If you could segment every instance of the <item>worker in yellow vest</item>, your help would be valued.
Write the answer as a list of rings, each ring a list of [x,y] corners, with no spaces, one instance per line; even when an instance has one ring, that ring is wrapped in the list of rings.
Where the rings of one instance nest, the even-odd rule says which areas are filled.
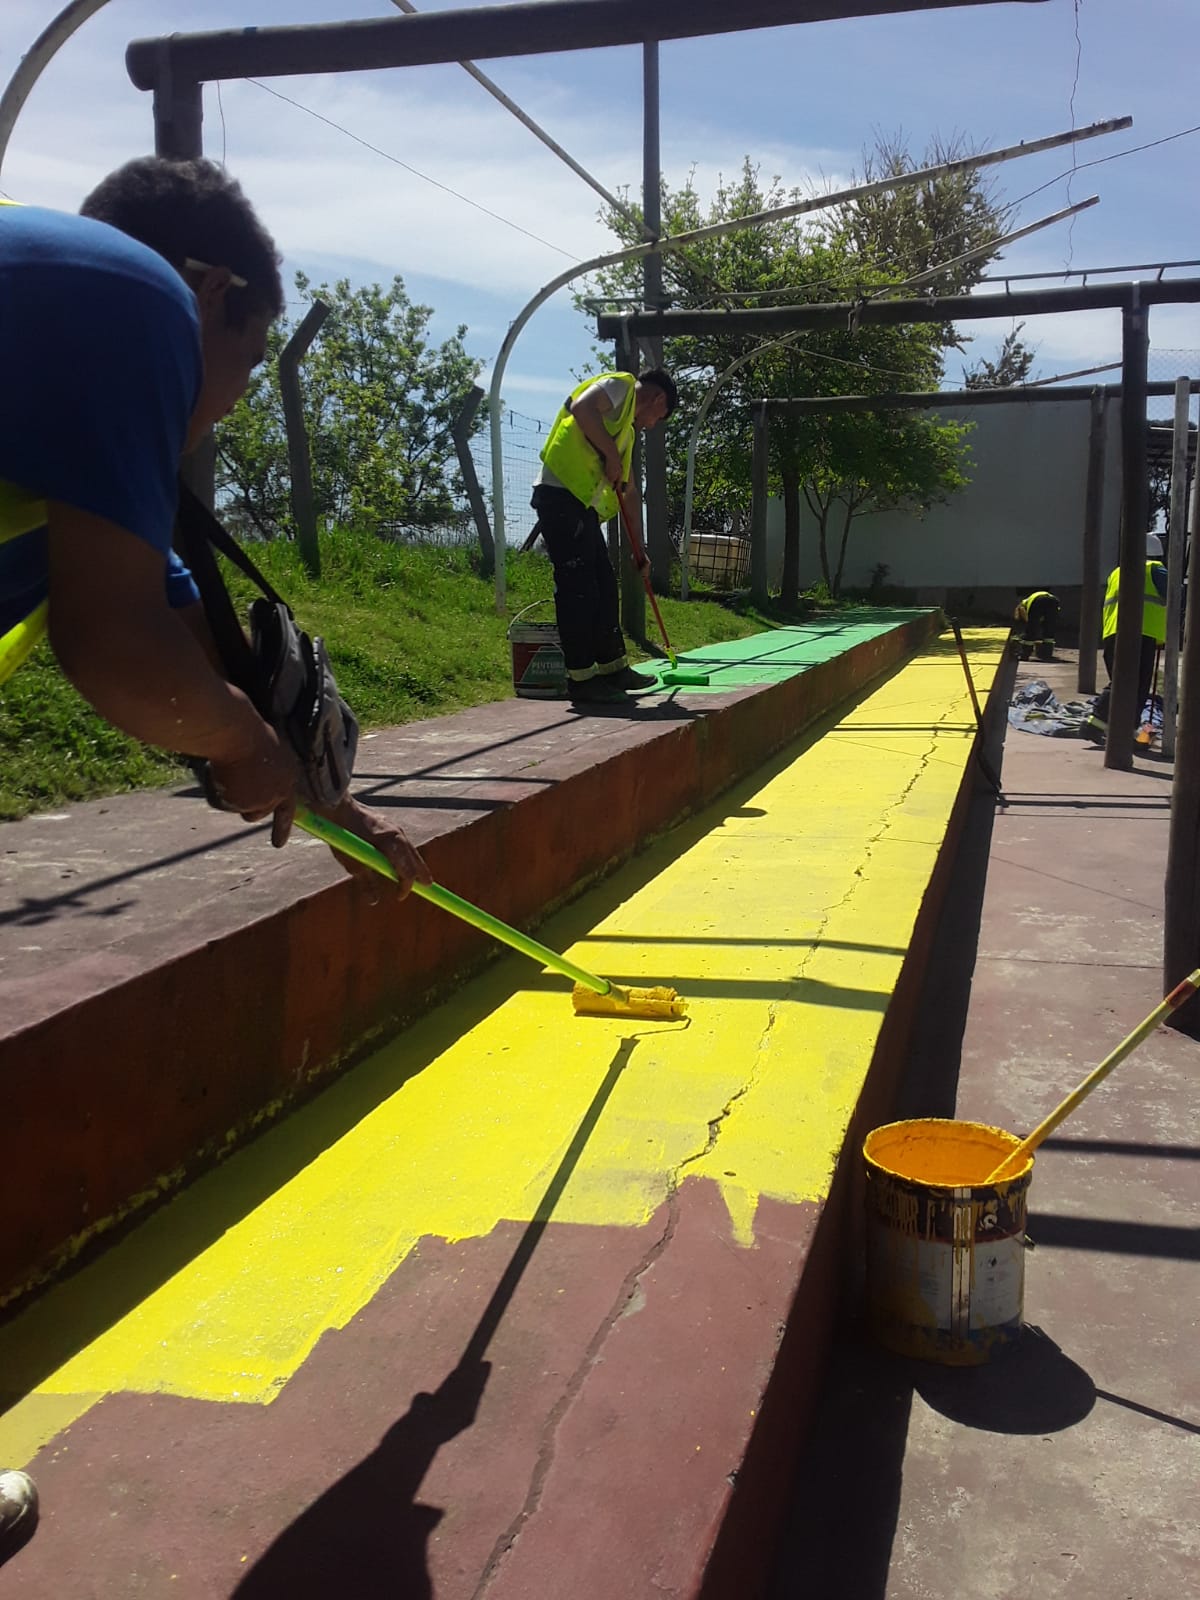
[[[577,704],[622,703],[627,690],[652,687],[656,680],[631,668],[619,619],[618,588],[600,523],[618,516],[618,493],[625,496],[627,510],[637,517],[641,510],[627,493],[636,429],[650,429],[670,415],[679,400],[673,379],[659,367],[640,373],[607,373],[577,385],[559,410],[541,456],[543,465],[531,496],[540,530],[554,568],[556,616],[571,699]]]
[[[1167,570],[1161,559],[1163,553],[1161,542],[1155,534],[1149,533],[1146,538],[1146,554],[1141,645],[1134,731],[1140,726],[1143,712],[1151,687],[1157,650],[1166,642],[1166,623]],[[1085,736],[1100,745],[1106,742],[1118,619],[1120,572],[1119,565],[1109,575],[1102,611],[1102,652],[1110,683],[1097,698],[1084,729]]]
[[[1041,590],[1033,592],[1018,602],[1014,612],[1014,620],[1020,628],[1020,633],[1013,633],[1019,659],[1028,660],[1033,652],[1041,661],[1052,661],[1054,654],[1056,629],[1061,607],[1058,598],[1048,591]]]

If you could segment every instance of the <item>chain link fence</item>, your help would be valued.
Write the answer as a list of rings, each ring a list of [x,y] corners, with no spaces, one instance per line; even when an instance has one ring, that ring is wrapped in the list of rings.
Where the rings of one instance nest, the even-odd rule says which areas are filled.
[[[1193,381],[1200,381],[1200,349],[1159,348],[1151,344],[1148,356],[1148,379],[1152,382],[1173,382],[1180,377],[1186,377]],[[1152,422],[1172,422],[1174,413],[1173,397],[1167,396],[1149,396],[1147,404],[1148,419]],[[1192,395],[1190,403],[1189,417],[1194,424],[1200,411],[1200,396]],[[1119,371],[1111,375],[1114,381],[1120,381]]]
[[[535,519],[530,504],[532,488],[541,466],[540,456],[550,425],[505,406],[502,413],[502,456],[503,488],[508,545],[519,549]],[[394,531],[391,536],[408,541],[453,546],[479,546],[479,536],[456,467],[453,473],[458,503],[449,519],[437,525]],[[490,428],[486,421],[473,434],[470,441],[471,456],[490,520],[494,526]]]
[[[502,421],[502,473],[507,541],[510,547],[520,548],[535,519],[530,503],[532,489],[541,467],[540,454],[549,432],[549,425],[505,406]],[[491,515],[492,497],[492,476],[490,432],[486,426],[472,437],[471,448],[485,501]]]
[[[541,465],[540,456],[550,424],[504,405],[502,429],[503,488],[509,546],[520,548],[534,522],[529,496]],[[395,536],[428,543],[465,546],[478,545],[478,534],[463,491],[452,517],[440,525],[408,530]],[[1200,382],[1200,350],[1150,346],[1147,377],[1153,382],[1172,382],[1181,375]],[[471,453],[489,516],[492,508],[492,475],[490,431],[486,422],[471,436]],[[708,557],[715,570],[706,576],[719,588],[734,580],[733,567],[743,564],[743,552],[727,539],[715,539]],[[1172,396],[1150,396],[1147,409],[1149,423],[1170,428],[1174,410]],[[1189,416],[1194,428],[1200,415],[1200,396],[1192,395]],[[1119,369],[1096,381],[1120,381]]]

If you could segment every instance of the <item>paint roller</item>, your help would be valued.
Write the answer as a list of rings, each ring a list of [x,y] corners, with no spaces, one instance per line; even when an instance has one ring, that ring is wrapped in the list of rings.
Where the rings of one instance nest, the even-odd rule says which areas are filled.
[[[437,906],[545,966],[574,981],[572,1000],[576,1014],[674,1020],[685,1016],[686,1002],[673,987],[626,987],[589,972],[440,885],[413,882],[412,891]],[[296,826],[396,883],[396,871],[382,851],[344,828],[300,805],[295,816]]]
[[[645,562],[644,552],[629,516],[624,496],[620,489],[616,489],[622,522],[632,550],[635,564],[638,568],[657,623],[670,664],[669,669],[662,674],[662,684],[672,686],[697,686],[710,684],[710,675],[700,670],[679,666],[677,657],[670,643]]]

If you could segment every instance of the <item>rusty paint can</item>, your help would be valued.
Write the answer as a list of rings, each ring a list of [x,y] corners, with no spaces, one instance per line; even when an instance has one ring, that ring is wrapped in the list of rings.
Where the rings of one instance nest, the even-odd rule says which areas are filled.
[[[992,1184],[986,1180],[1020,1142],[1016,1135],[988,1125],[945,1119],[919,1119],[885,1125],[868,1134],[863,1149],[866,1170],[867,1314],[877,1341],[897,1353],[951,1365],[979,1365],[1016,1340],[1022,1327],[1027,1194],[1034,1164],[1031,1156],[1013,1176]]]
[[[521,610],[507,629],[511,653],[513,685],[517,695],[521,697],[558,699],[566,697],[567,685],[565,663],[557,627],[552,623],[523,621],[527,613],[551,602],[539,601]]]

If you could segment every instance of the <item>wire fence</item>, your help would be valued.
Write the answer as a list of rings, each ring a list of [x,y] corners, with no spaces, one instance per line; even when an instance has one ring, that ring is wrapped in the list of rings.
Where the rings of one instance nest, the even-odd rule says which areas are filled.
[[[1148,379],[1152,382],[1173,382],[1181,376],[1194,381],[1200,381],[1200,349],[1156,348],[1152,343],[1148,357]],[[1173,422],[1174,404],[1172,396],[1149,396],[1147,406],[1148,419],[1153,422]],[[1200,395],[1191,395],[1189,417],[1194,422],[1200,413]],[[1119,382],[1120,375],[1118,371],[1111,376]]]
[[[540,454],[548,435],[549,425],[505,406],[502,419],[502,474],[507,544],[520,548],[536,518],[530,506],[531,492],[541,467]],[[471,440],[472,454],[486,503],[492,515],[492,473],[490,431],[485,427]]]
[[[541,466],[540,453],[549,431],[549,424],[504,406],[502,420],[502,475],[507,545],[520,547],[533,525],[534,515],[530,506],[531,492]],[[465,492],[455,468],[454,479],[458,486],[457,505],[448,519],[438,524],[390,530],[390,535],[400,541],[457,546],[479,545],[479,538]],[[470,451],[490,522],[494,530],[493,488],[490,428],[486,422],[471,436]]]
[[[507,544],[520,549],[535,521],[530,504],[531,491],[540,469],[540,455],[550,424],[505,406],[502,419],[502,468]],[[392,536],[408,541],[457,546],[478,546],[478,533],[463,490],[452,515],[439,525],[392,531]],[[1181,375],[1200,382],[1200,349],[1151,346],[1148,361],[1148,378],[1153,382],[1172,382]],[[486,423],[471,438],[471,455],[489,516],[494,526],[490,429]],[[716,588],[731,580],[734,567],[739,573],[743,558],[741,544],[715,538],[705,557],[722,570],[710,574]],[[1172,396],[1150,396],[1146,413],[1151,424],[1171,424],[1175,410]],[[1194,425],[1200,415],[1200,396],[1192,395],[1189,416]],[[1119,382],[1119,371],[1105,377]]]

